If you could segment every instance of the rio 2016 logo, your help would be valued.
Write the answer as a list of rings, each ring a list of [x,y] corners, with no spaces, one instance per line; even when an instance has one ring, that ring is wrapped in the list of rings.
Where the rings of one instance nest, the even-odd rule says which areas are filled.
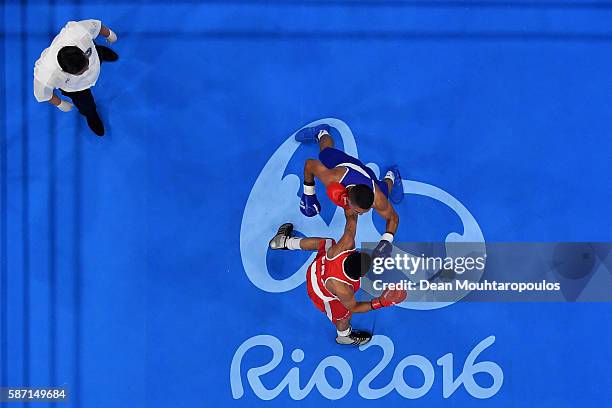
[[[238,349],[232,358],[230,378],[233,399],[241,398],[244,394],[241,370],[242,360],[247,351],[254,347],[261,346],[268,347],[273,353],[272,359],[263,366],[251,368],[246,373],[247,380],[256,396],[263,400],[275,399],[286,387],[292,400],[302,400],[316,387],[320,394],[327,399],[336,400],[346,396],[352,386],[354,378],[352,370],[348,362],[340,356],[328,356],[318,364],[312,376],[304,388],[300,388],[299,367],[292,367],[276,387],[269,389],[262,383],[260,377],[276,368],[281,362],[283,355],[283,345],[276,337],[268,335],[259,335],[246,340]],[[404,358],[397,364],[393,372],[392,380],[382,388],[374,388],[370,385],[390,363],[394,354],[394,345],[391,339],[382,335],[375,335],[369,343],[359,347],[360,352],[377,345],[383,352],[382,358],[359,382],[357,390],[361,397],[371,400],[381,398],[394,390],[403,397],[409,399],[417,399],[426,395],[434,385],[435,373],[433,365],[428,359],[420,355],[411,355]],[[499,365],[490,361],[476,361],[480,354],[495,342],[495,336],[489,336],[475,346],[465,360],[461,374],[454,378],[454,358],[452,353],[448,353],[438,359],[435,363],[442,368],[442,393],[444,398],[448,398],[463,384],[467,392],[474,397],[480,399],[490,398],[498,392],[503,382],[503,371]],[[422,385],[415,387],[406,384],[404,377],[404,370],[409,367],[415,367],[420,371],[424,379]],[[342,383],[337,389],[328,383],[326,376],[326,369],[334,369],[340,376]],[[473,377],[478,373],[488,374],[493,380],[489,387],[481,387]],[[302,362],[306,354],[299,348],[290,353],[292,360],[296,363]]]
[[[287,138],[266,163],[252,188],[243,215],[240,237],[241,258],[248,279],[260,290],[270,293],[288,292],[304,283],[307,268],[314,258],[314,254],[288,278],[276,279],[269,274],[266,259],[269,238],[274,235],[280,222],[291,221],[297,230],[307,236],[340,237],[344,228],[344,216],[341,209],[337,208],[329,225],[320,217],[304,218],[299,210],[300,177],[294,174],[284,175],[288,164],[300,144],[294,140],[294,133]],[[283,358],[283,346],[279,339],[270,335],[258,335],[248,339],[239,346],[232,359],[230,374],[232,394],[236,400],[244,395],[241,370],[242,360],[246,352],[253,347],[264,346],[272,350],[273,360],[262,366],[248,369],[246,375],[249,384],[257,397],[264,400],[274,399],[287,387],[291,399],[302,400],[316,387],[323,397],[334,400],[344,397],[352,387],[353,373],[349,363],[339,356],[328,356],[320,362],[305,388],[299,388],[299,367],[293,367],[276,387],[268,390],[259,378],[277,368]],[[371,383],[388,365],[394,353],[393,341],[386,336],[375,335],[370,343],[358,348],[363,351],[375,345],[383,350],[383,358],[359,383],[357,391],[365,399],[380,399],[395,389],[404,398],[414,399],[425,396],[434,383],[434,365],[422,355],[411,355],[401,360],[395,368],[391,382],[382,388],[372,388]],[[464,362],[462,374],[453,379],[453,355],[449,353],[439,358],[436,363],[442,367],[443,398],[449,398],[462,384],[471,396],[481,399],[489,398],[498,392],[503,382],[503,371],[496,363],[488,361],[474,362],[479,354],[494,343],[495,337],[489,336],[476,345]],[[476,220],[463,204],[444,190],[423,182],[403,180],[404,194],[428,197],[443,203],[454,211],[462,222],[463,232],[449,232],[444,243],[470,243],[470,246],[446,245],[447,256],[459,257],[464,255],[462,251],[484,255],[486,251],[483,234]],[[305,127],[327,123],[340,133],[345,151],[351,156],[358,157],[355,139],[349,127],[339,119],[327,118],[308,123]],[[374,225],[371,211],[360,217],[356,242],[377,242],[380,236]],[[407,309],[430,310],[448,306],[461,299],[468,292],[458,292],[457,297],[451,301],[422,301],[430,298],[416,299],[396,305]],[[424,383],[417,388],[407,385],[402,374],[409,365],[418,368],[424,377]],[[343,380],[340,388],[331,387],[325,376],[326,368],[337,370]],[[493,379],[493,384],[487,388],[480,387],[473,378],[476,373],[488,373]],[[371,281],[363,277],[362,288],[371,295],[376,295]],[[290,354],[296,364],[304,360],[305,354],[300,348]],[[369,163],[375,174],[380,174],[378,165]],[[417,274],[414,279],[422,278]]]

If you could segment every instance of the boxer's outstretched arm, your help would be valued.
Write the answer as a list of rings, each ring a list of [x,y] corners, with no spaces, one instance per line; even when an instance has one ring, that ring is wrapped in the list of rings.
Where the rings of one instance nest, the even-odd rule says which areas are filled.
[[[335,295],[345,307],[353,313],[366,313],[372,310],[371,302],[366,302],[358,301],[357,302],[352,288],[347,284],[342,282],[336,281],[329,279],[326,284],[327,289]]]
[[[327,251],[328,257],[333,257],[344,251],[355,248],[355,241],[357,221],[357,214],[350,210],[344,210],[346,221],[344,232],[340,240]]]
[[[346,210],[345,211],[346,223],[344,232],[338,243],[331,246],[327,252],[329,256],[334,256],[341,252],[355,247],[355,239],[357,219],[357,215]],[[300,244],[300,249],[305,250],[311,250],[315,251],[319,249],[321,240],[332,240],[328,238],[314,237],[302,238]]]
[[[389,202],[387,198],[384,196],[380,190],[377,190],[376,200],[374,206],[379,215],[386,220],[386,232],[395,235],[398,228],[399,218],[393,207]]]
[[[375,298],[368,302],[356,301],[352,287],[343,282],[331,279],[328,279],[325,285],[327,289],[335,295],[345,307],[353,313],[364,313],[386,307],[393,306],[402,302],[406,299],[407,294],[405,290],[394,290],[386,289],[381,296]]]

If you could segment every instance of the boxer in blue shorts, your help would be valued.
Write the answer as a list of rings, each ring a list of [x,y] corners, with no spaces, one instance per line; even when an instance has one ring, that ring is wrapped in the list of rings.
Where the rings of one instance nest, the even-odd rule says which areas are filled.
[[[398,204],[404,196],[402,181],[399,171],[396,167],[389,168],[382,180],[378,180],[372,169],[364,165],[360,160],[334,148],[334,142],[329,132],[330,125],[319,125],[300,130],[295,136],[296,141],[304,143],[318,143],[320,148],[319,160],[309,159],[305,162],[304,173],[304,189],[300,203],[300,211],[310,218],[320,213],[321,207],[315,192],[315,177],[325,185],[328,196],[335,204],[359,215],[367,212],[373,207],[386,221],[386,230],[374,252],[374,256],[388,256],[391,252],[393,239],[398,227],[399,218],[388,198]]]

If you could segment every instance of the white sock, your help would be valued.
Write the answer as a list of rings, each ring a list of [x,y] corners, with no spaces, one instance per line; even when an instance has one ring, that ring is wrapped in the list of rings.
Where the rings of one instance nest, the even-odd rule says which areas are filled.
[[[337,330],[337,332],[338,336],[343,337],[349,336],[352,330],[351,326],[349,326],[346,330],[342,331]]]
[[[296,250],[301,249],[300,246],[300,241],[303,239],[299,237],[291,237],[287,239],[286,244],[287,249],[292,250]]]
[[[386,174],[384,178],[387,178],[391,180],[393,184],[395,181],[395,177],[392,171],[390,169]]]
[[[325,135],[329,135],[328,131],[326,130],[321,130],[317,135],[317,141],[320,141],[321,137],[323,137]]]

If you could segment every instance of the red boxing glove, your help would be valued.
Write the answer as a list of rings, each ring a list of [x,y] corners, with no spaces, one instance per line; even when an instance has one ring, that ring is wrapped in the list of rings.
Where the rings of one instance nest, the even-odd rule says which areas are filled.
[[[394,305],[403,302],[407,296],[407,292],[404,290],[394,290],[386,289],[380,297],[371,300],[371,306],[373,310],[379,309],[383,307],[393,306]]]
[[[348,193],[346,188],[340,183],[336,182],[331,182],[327,187],[327,193],[332,202],[337,205],[345,209],[350,209],[348,198]]]

